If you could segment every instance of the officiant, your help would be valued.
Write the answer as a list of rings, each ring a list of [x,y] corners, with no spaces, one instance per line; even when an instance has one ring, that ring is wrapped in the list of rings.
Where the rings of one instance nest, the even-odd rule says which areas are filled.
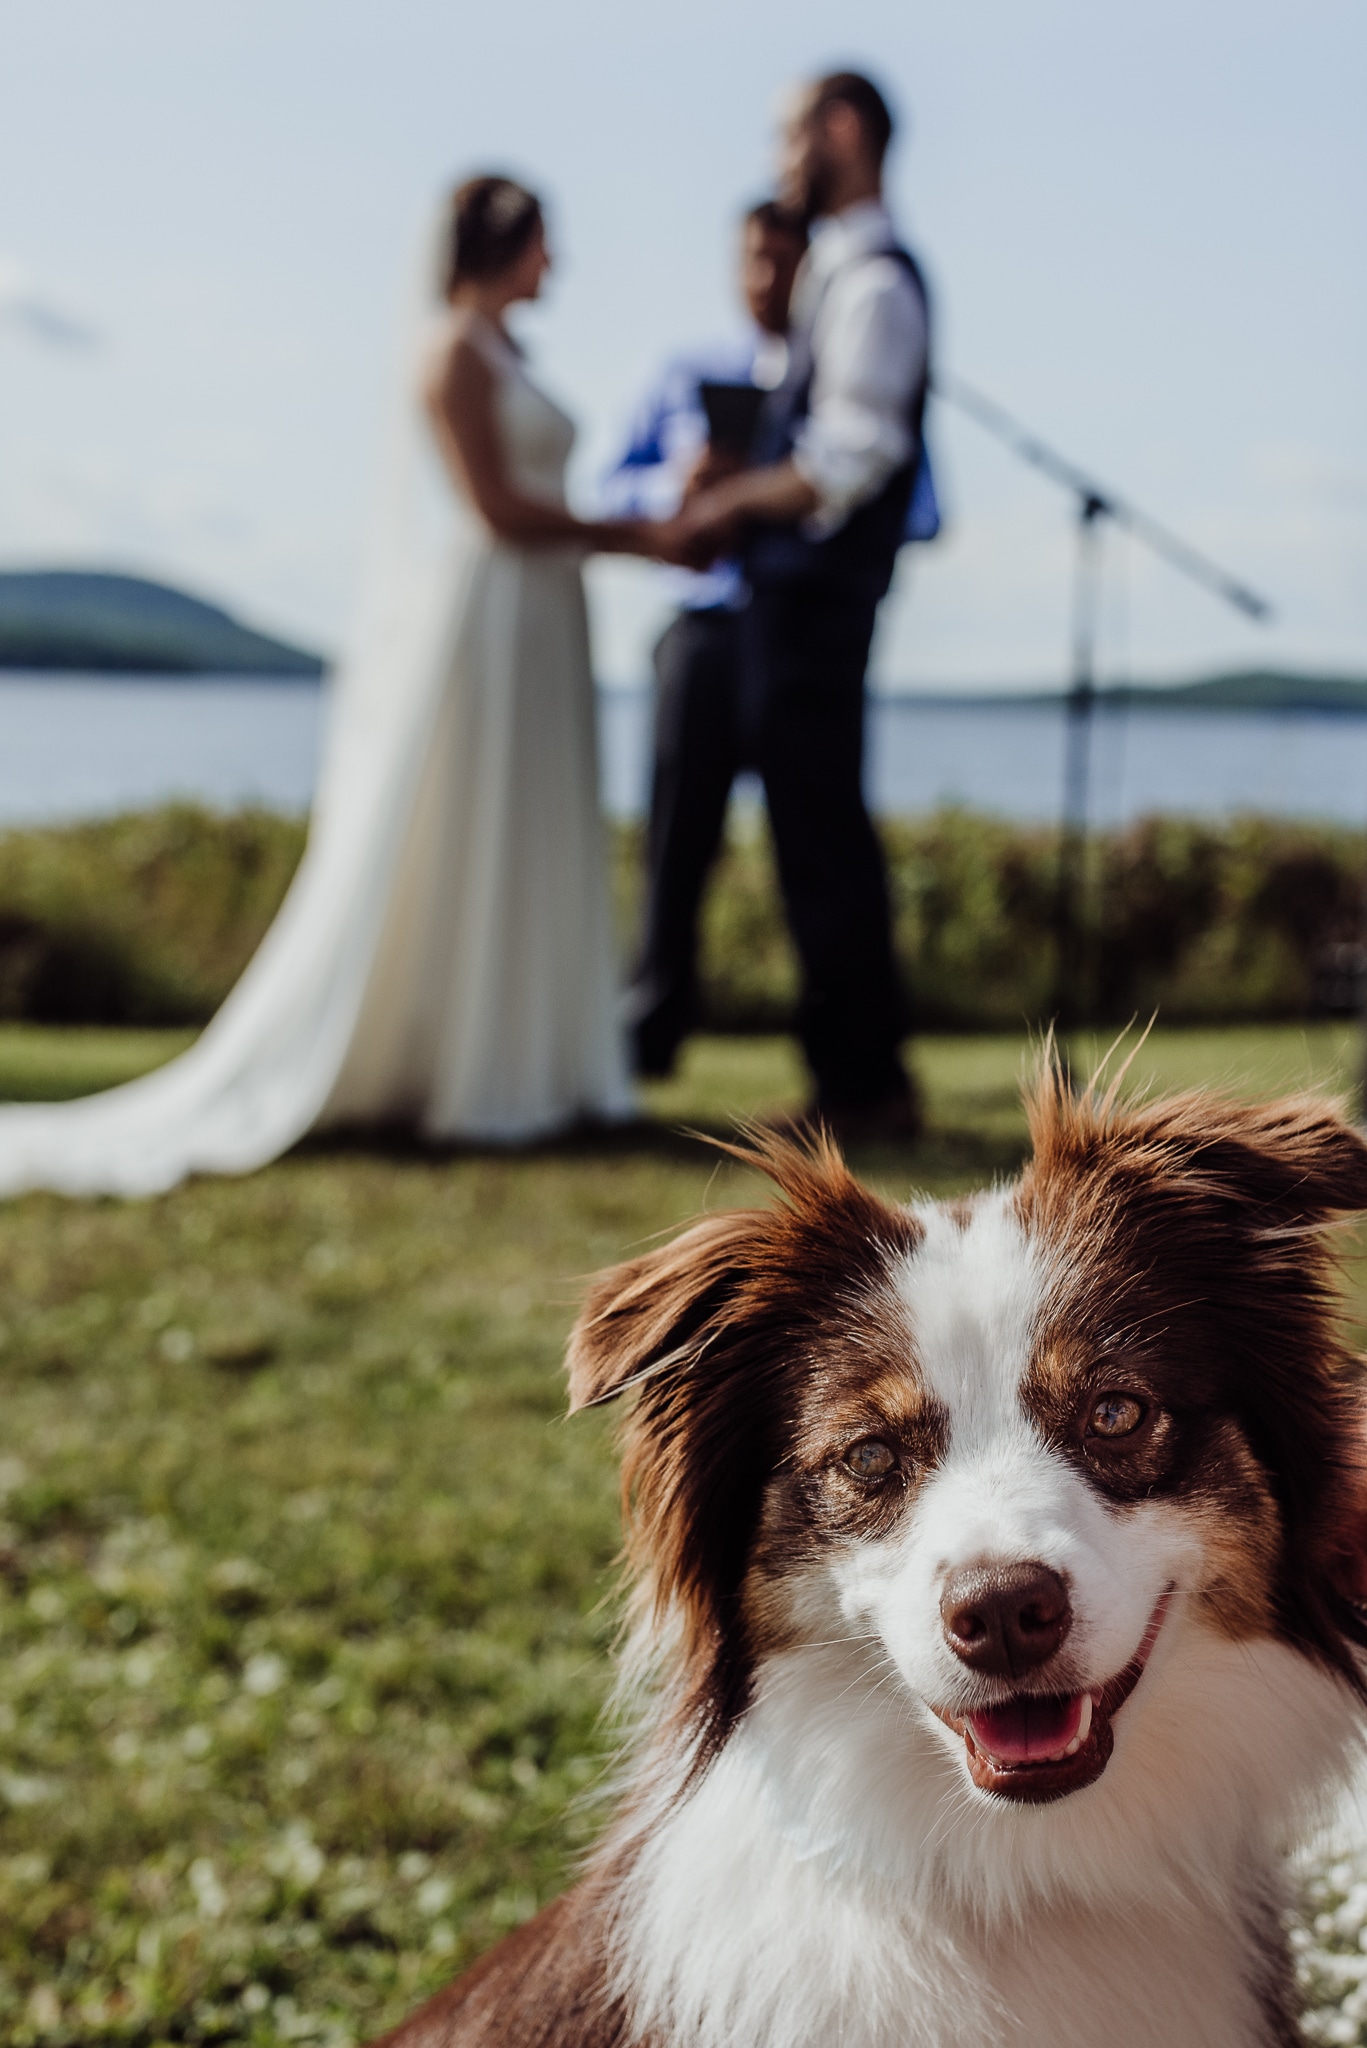
[[[700,572],[678,567],[659,571],[678,611],[655,648],[654,740],[643,943],[628,1000],[628,1020],[637,1072],[665,1076],[694,1020],[698,915],[706,879],[720,846],[730,788],[744,764],[739,741],[740,617],[747,593],[739,564],[722,558]],[[782,384],[789,358],[786,337],[792,284],[808,239],[803,217],[770,200],[750,208],[740,225],[738,282],[748,324],[733,336],[678,356],[668,364],[638,410],[625,451],[604,483],[605,507],[617,516],[671,517],[687,498],[737,472],[744,461],[757,413],[735,405],[735,394],[760,398]],[[708,422],[730,396],[734,415],[729,446]]]

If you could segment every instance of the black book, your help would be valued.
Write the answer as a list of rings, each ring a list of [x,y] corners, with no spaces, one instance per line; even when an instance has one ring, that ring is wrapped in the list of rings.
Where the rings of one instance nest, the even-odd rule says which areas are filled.
[[[709,440],[714,448],[725,453],[743,457],[749,454],[764,403],[769,393],[751,384],[703,380],[698,388],[708,426]]]

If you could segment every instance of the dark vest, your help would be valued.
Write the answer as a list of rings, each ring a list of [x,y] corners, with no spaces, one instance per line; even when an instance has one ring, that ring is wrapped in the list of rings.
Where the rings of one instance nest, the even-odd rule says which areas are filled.
[[[895,471],[875,497],[863,504],[830,537],[816,541],[805,536],[797,524],[755,523],[740,552],[745,573],[754,586],[814,578],[838,584],[863,597],[881,598],[890,584],[896,557],[905,535],[906,519],[920,459],[922,422],[929,384],[928,365],[908,401],[907,420],[913,435],[908,460]],[[766,402],[757,427],[751,459],[759,464],[778,463],[791,455],[799,426],[808,413],[814,364],[809,340],[804,336],[793,340],[788,373]],[[881,254],[893,257],[904,269],[922,303],[929,335],[928,295],[918,264],[907,250],[895,247],[862,254],[852,261],[863,262]]]

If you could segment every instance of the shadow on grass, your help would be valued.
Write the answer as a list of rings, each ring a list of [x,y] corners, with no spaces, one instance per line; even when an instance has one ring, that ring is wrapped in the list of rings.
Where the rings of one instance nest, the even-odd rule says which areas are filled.
[[[504,1145],[425,1140],[403,1125],[341,1128],[307,1136],[294,1148],[294,1156],[336,1156],[433,1163],[465,1160],[595,1162],[615,1159],[697,1164],[716,1146],[745,1141],[745,1118],[706,1117],[677,1124],[645,1116],[618,1125],[586,1124],[535,1143]],[[1023,1138],[1009,1130],[975,1128],[971,1122],[946,1122],[937,1118],[914,1143],[867,1141],[843,1148],[854,1170],[879,1179],[892,1178],[913,1184],[989,1180],[1017,1172],[1028,1150]]]
[[[736,1135],[735,1125],[718,1123],[714,1128],[695,1127],[698,1133],[643,1117],[619,1124],[585,1123],[537,1141],[512,1143],[453,1141],[425,1138],[402,1124],[343,1126],[308,1134],[292,1149],[293,1156],[335,1155],[380,1158],[398,1161],[493,1160],[497,1161],[596,1160],[614,1157],[680,1159],[697,1157],[699,1144],[711,1139],[729,1139]]]

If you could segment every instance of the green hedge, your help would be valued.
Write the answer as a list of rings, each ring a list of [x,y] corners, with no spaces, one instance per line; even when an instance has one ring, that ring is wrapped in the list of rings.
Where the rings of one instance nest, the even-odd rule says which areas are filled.
[[[1159,1010],[1167,1022],[1291,1018],[1352,1006],[1356,1000],[1367,864],[1367,833],[1247,817],[1218,825],[1163,817],[1091,840],[1082,895],[1088,1008],[1096,1022],[1121,1022]],[[1057,834],[947,809],[920,819],[884,822],[897,948],[919,1027],[945,1030],[1008,1028],[1048,1018],[1054,1000]],[[726,849],[703,916],[704,1021],[723,1031],[780,1028],[790,1016],[797,987],[796,964],[782,923],[767,833],[737,834]],[[630,930],[640,833],[624,831],[618,841],[618,889]]]
[[[278,903],[303,847],[304,826],[258,810],[221,816],[183,804],[107,821],[0,835],[0,1016],[54,1022],[195,1024],[211,1014],[250,956]],[[1294,1018],[1351,1002],[1362,933],[1367,834],[1246,817],[1224,825],[1160,818],[1091,842],[1085,888],[1086,954],[1092,1016],[1115,1023],[1159,1009],[1167,1022]],[[1055,835],[953,810],[884,825],[898,947],[921,1026],[949,1030],[1011,1027],[1048,1016],[1054,988]],[[780,1029],[791,1015],[797,972],[779,908],[767,835],[742,823],[725,850],[703,919],[704,1022],[722,1031]],[[636,927],[641,831],[623,826],[614,833],[615,886],[624,945]]]
[[[69,827],[13,831],[0,835],[0,1016],[45,1022],[193,1024],[207,1020],[240,973],[279,904],[303,848],[304,824],[255,809],[222,815],[180,804]]]

